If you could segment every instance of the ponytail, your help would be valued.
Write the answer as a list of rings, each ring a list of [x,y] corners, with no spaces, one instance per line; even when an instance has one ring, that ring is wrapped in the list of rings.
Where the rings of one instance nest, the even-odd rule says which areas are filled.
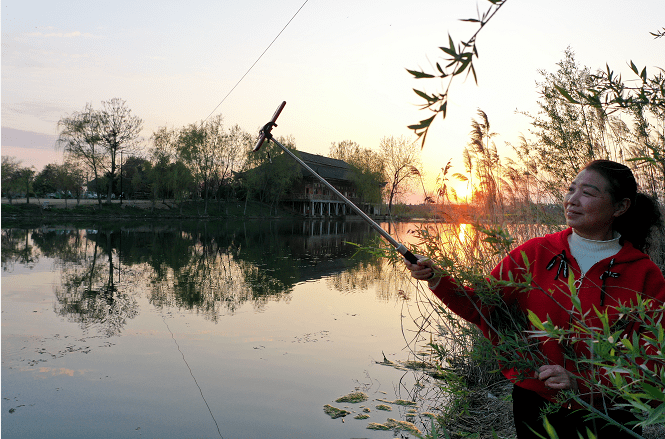
[[[651,240],[656,231],[665,231],[662,215],[657,200],[643,193],[637,193],[628,210],[622,215],[615,219],[613,225],[613,229],[620,233],[623,239],[630,242],[633,246],[641,251],[646,253],[652,244]]]

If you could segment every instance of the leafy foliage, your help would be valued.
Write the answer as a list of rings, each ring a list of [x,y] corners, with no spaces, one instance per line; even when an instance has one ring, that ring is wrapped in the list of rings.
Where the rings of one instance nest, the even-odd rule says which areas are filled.
[[[355,142],[349,140],[331,144],[330,149],[329,156],[336,159],[343,160],[351,166],[352,170],[351,178],[357,189],[358,196],[364,201],[370,203],[380,203],[381,199],[381,188],[384,181],[383,169],[384,165],[383,158],[373,150],[367,148],[363,148]]]
[[[545,80],[537,83],[542,98],[538,103],[541,111],[536,115],[524,113],[532,119],[532,132],[537,140],[529,142],[525,149],[529,151],[541,173],[541,182],[546,192],[554,199],[559,200],[563,190],[585,164],[597,158],[620,160],[619,146],[628,128],[618,119],[604,117],[590,104],[580,105],[565,99],[560,91],[565,89],[571,94],[575,95],[595,86],[596,81],[588,68],[580,66],[575,59],[574,52],[568,47],[563,60],[557,62],[558,70],[554,73],[539,71]]]
[[[626,157],[642,177],[641,182],[642,186],[654,195],[665,191],[665,135],[662,131],[665,127],[665,71],[658,67],[658,73],[650,77],[646,67],[640,69],[631,61],[629,65],[631,71],[636,77],[629,82],[625,81],[609,67],[589,76],[590,83],[584,88],[572,87],[568,84],[555,84],[556,91],[571,105],[581,108],[590,107],[597,113],[602,121],[611,121],[621,114],[627,114],[633,121],[633,131],[622,133],[621,143],[627,144]],[[626,85],[632,82],[636,85]]]
[[[246,149],[245,172],[241,175],[247,191],[247,198],[252,194],[256,195],[262,203],[269,203],[271,207],[276,207],[280,197],[290,188],[294,181],[302,175],[300,167],[291,158],[286,156],[274,142],[269,142],[256,152],[252,151],[251,145]],[[286,139],[280,137],[279,142],[285,147],[292,151],[296,151],[295,142],[292,138]]]
[[[32,188],[35,171],[32,167],[27,167],[21,166],[21,162],[14,157],[6,156],[2,155],[2,190],[3,196],[7,196],[10,201],[17,195],[23,193],[29,202],[30,194]]]
[[[507,0],[488,0],[490,4],[487,10],[478,13],[477,18],[467,18],[460,21],[476,24],[478,28],[474,34],[466,41],[462,41],[456,44],[449,34],[448,45],[439,48],[444,54],[442,61],[436,63],[436,72],[426,72],[422,70],[406,70],[416,79],[432,79],[447,80],[447,84],[442,91],[430,94],[418,89],[413,89],[417,96],[422,99],[421,109],[429,111],[432,115],[409,127],[421,140],[421,145],[424,146],[430,127],[437,115],[446,118],[450,88],[454,78],[466,72],[466,76],[472,75],[477,83],[476,71],[472,61],[479,56],[476,43],[477,37],[486,24],[491,20]]]
[[[501,289],[510,288],[525,292],[539,289],[529,275],[529,261],[525,261],[527,271],[520,282],[511,276],[508,280],[498,281],[484,276],[508,251],[516,241],[504,228],[476,226],[474,232],[457,241],[449,239],[459,233],[442,234],[433,226],[422,227],[415,231],[419,241],[412,249],[414,253],[424,255],[436,261],[439,275],[451,276],[461,285],[472,288],[478,300],[478,310],[482,309],[488,325],[497,336],[491,348],[480,334],[438,302],[419,306],[422,332],[430,332],[429,359],[440,366],[442,384],[453,398],[439,419],[447,426],[456,425],[455,413],[464,413],[463,402],[469,402],[474,382],[491,383],[492,373],[478,374],[474,372],[477,368],[496,372],[499,362],[502,368],[515,368],[523,371],[524,377],[531,376],[545,361],[538,348],[539,340],[550,339],[564,344],[585,343],[593,354],[584,356],[564,350],[567,359],[574,362],[579,368],[578,383],[603,395],[611,404],[631,410],[638,420],[638,425],[645,427],[665,423],[665,358],[662,354],[665,342],[662,317],[665,313],[665,304],[638,296],[637,302],[618,305],[619,320],[611,324],[607,312],[593,311],[594,315],[584,315],[573,278],[567,283],[573,309],[566,309],[559,304],[569,315],[572,323],[569,328],[556,327],[550,319],[543,321],[530,311],[527,316],[504,301]],[[618,425],[612,418],[611,411],[592,406],[577,393],[565,392],[561,394],[562,401],[574,401],[589,410],[592,415]],[[374,248],[375,254],[399,258],[390,248]],[[517,241],[523,241],[532,236],[533,230],[528,230]],[[628,327],[641,329],[635,332],[625,331]],[[631,426],[619,426],[626,431]]]

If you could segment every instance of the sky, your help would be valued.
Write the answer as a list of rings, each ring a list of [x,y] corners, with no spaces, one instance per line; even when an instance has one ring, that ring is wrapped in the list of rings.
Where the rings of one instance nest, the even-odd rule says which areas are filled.
[[[268,121],[281,101],[288,102],[272,134],[294,137],[299,150],[327,156],[331,143],[349,140],[377,151],[382,137],[414,136],[406,127],[426,117],[413,90],[440,91],[445,84],[437,80],[415,80],[405,69],[430,69],[442,56],[439,46],[447,45],[449,33],[456,42],[473,35],[477,25],[459,21],[489,8],[487,0],[334,0],[248,0],[172,1],[118,0],[113,2],[2,0],[1,97],[2,152],[40,170],[48,163],[63,161],[55,146],[59,120],[91,104],[95,109],[111,98],[122,98],[133,114],[143,119],[146,147],[153,132],[161,126],[177,128],[221,114],[228,127],[237,124],[252,134]],[[479,107],[488,115],[500,155],[511,156],[510,143],[517,144],[520,134],[530,138],[530,119],[522,113],[536,114],[539,96],[536,82],[542,80],[541,71],[554,72],[567,47],[571,47],[579,64],[595,70],[609,66],[629,79],[629,61],[654,74],[657,67],[665,67],[665,38],[656,39],[648,33],[665,28],[665,2],[661,0],[618,1],[596,0],[509,0],[478,36],[479,59],[475,63],[478,80],[459,78],[452,85],[447,118],[436,121],[421,154],[428,189],[432,188],[438,172],[452,158],[454,172],[463,172],[461,157]],[[283,32],[234,90],[233,88],[283,28]],[[422,198],[416,190],[410,201]]]

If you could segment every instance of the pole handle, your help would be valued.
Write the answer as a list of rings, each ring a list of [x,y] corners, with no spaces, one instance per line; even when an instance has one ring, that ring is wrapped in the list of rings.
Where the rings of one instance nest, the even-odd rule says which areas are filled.
[[[418,259],[414,254],[407,250],[407,252],[403,254],[404,258],[408,260],[409,262],[413,264],[417,264],[418,260]]]
[[[276,126],[276,121],[286,104],[286,101],[283,101],[279,106],[273,115],[272,119],[265,125],[261,131],[255,147],[254,146],[253,152],[258,151],[261,147],[266,139],[272,139],[271,131],[272,127]]]
[[[396,250],[401,254],[402,254],[404,258],[413,264],[417,264],[418,260],[419,259],[402,244],[397,244],[399,245],[395,245]]]

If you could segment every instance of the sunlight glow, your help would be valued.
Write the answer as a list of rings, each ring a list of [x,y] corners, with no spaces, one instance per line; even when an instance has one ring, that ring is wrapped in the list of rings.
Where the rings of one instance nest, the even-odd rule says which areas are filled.
[[[466,223],[462,224],[459,224],[459,230],[458,237],[460,244],[464,244],[467,239],[471,238],[472,229],[473,229],[471,224],[467,224]]]

